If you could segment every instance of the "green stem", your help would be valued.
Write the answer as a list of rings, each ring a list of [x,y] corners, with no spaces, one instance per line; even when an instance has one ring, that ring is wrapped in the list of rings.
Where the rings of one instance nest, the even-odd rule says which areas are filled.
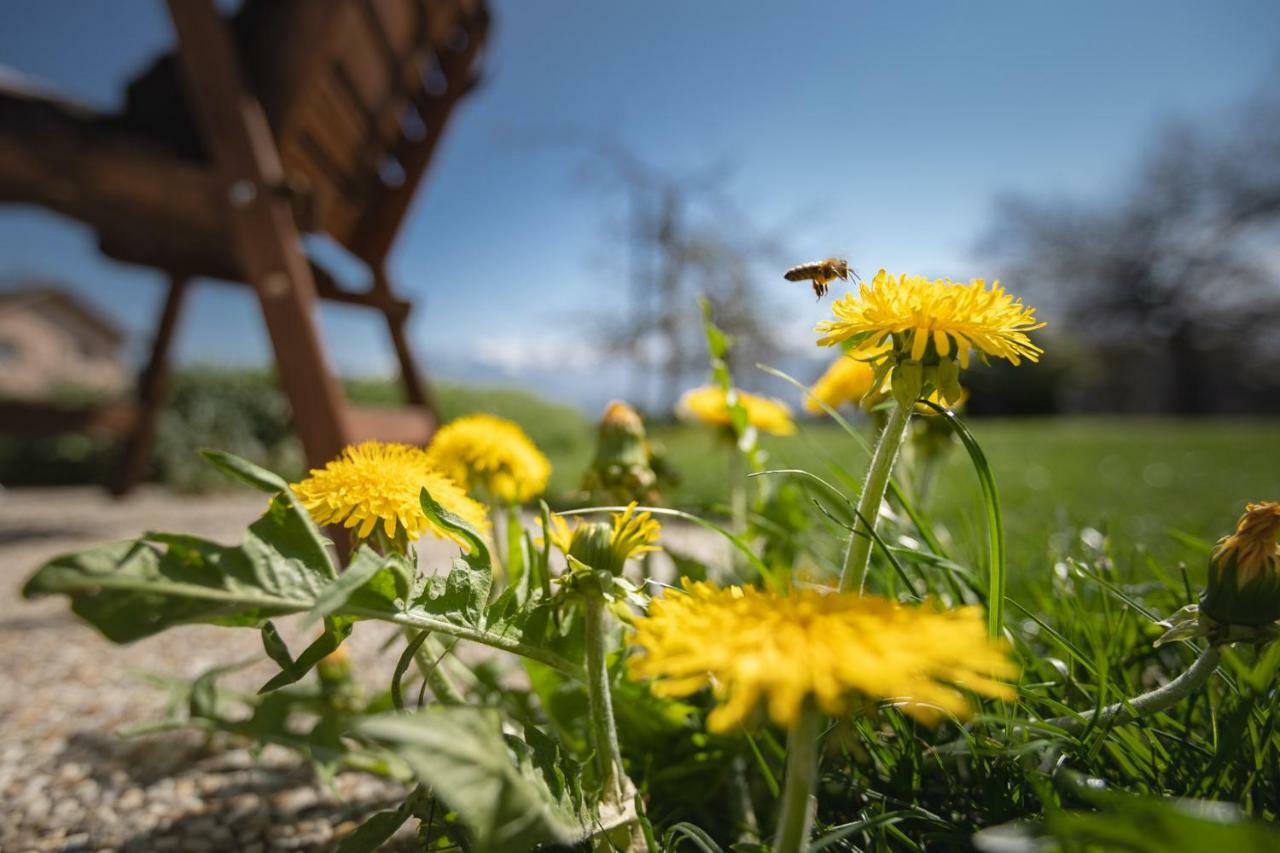
[[[490,529],[492,545],[491,554],[493,573],[495,580],[510,580],[507,576],[505,547],[506,539],[506,518],[499,503],[493,502],[488,504],[488,513],[491,525]]]
[[[748,499],[743,462],[743,455],[737,444],[733,443],[729,447],[728,472],[728,479],[730,503],[730,530],[735,535],[740,536],[745,532],[747,525]]]
[[[808,700],[801,712],[800,717],[789,732],[787,743],[787,754],[781,810],[772,853],[803,853],[808,847],[813,814],[811,801],[818,774],[819,738],[822,718],[813,702]]]
[[[1095,710],[1045,720],[1042,724],[1065,730],[1073,734],[1078,734],[1086,729],[1097,716],[1099,725],[1110,726],[1124,725],[1137,719],[1164,711],[1204,687],[1220,662],[1220,652],[1216,646],[1209,645],[1185,672],[1165,685],[1135,697]]]
[[[611,702],[606,656],[604,598],[598,590],[590,589],[584,591],[585,605],[585,636],[589,709],[593,731],[595,755],[606,803],[621,804],[623,793],[623,773],[619,742]]]
[[[912,408],[898,404],[891,410],[887,423],[879,435],[857,508],[860,518],[855,518],[840,580],[840,590],[845,591],[863,591],[873,541],[872,537],[892,469],[905,435]],[[869,531],[861,519],[866,519],[871,526]]]
[[[1166,710],[1204,687],[1220,662],[1221,656],[1217,646],[1209,645],[1185,671],[1167,684],[1143,694],[1097,709],[1050,718],[1030,725],[1014,725],[1011,730],[1017,734],[1025,734],[1046,727],[1053,727],[1077,736],[1097,720],[1101,726],[1119,726]],[[940,753],[961,747],[969,736],[933,748]]]

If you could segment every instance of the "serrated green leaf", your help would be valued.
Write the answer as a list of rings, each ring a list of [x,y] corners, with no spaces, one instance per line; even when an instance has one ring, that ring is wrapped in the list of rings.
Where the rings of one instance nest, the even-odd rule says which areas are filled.
[[[326,618],[325,629],[320,636],[307,647],[289,667],[284,668],[259,689],[258,693],[267,693],[298,681],[327,656],[336,650],[351,633],[354,620],[347,618]]]
[[[482,566],[491,571],[492,560],[486,541],[477,530],[459,516],[446,509],[432,498],[427,489],[423,488],[420,495],[421,508],[428,519],[438,526],[462,536],[470,544],[463,558],[474,567]]]
[[[260,628],[269,618],[295,613],[329,611],[330,620],[377,619],[475,641],[541,661],[574,676],[582,667],[551,650],[521,641],[529,618],[518,608],[503,613],[503,623],[489,631],[486,617],[487,598],[492,581],[486,551],[477,550],[446,576],[433,578],[423,594],[409,604],[409,568],[393,558],[361,583],[337,577],[326,557],[322,563],[293,504],[278,497],[261,520],[253,525],[238,548],[190,536],[152,533],[139,540],[92,548],[53,559],[34,574],[23,589],[27,598],[60,593],[70,597],[73,610],[114,642],[124,643],[150,636],[175,625],[197,623]],[[304,657],[311,661],[337,647],[332,637],[323,636]],[[448,514],[439,515],[443,524],[451,523]]]
[[[412,816],[420,803],[430,798],[424,786],[417,786],[398,808],[375,813],[338,845],[337,853],[370,853],[377,850]]]
[[[24,587],[23,594],[29,598],[61,593],[71,596],[73,611],[115,642],[126,643],[149,636],[176,625],[202,622],[229,625],[256,625],[267,618],[295,611],[304,600],[267,594],[241,581],[250,572],[242,551],[204,542],[200,548],[161,550],[146,540],[109,544],[56,558],[37,571]]]
[[[1046,850],[1046,839],[1071,843],[1073,849],[1123,850],[1135,853],[1166,853],[1173,850],[1230,851],[1234,853],[1263,853],[1280,849],[1280,831],[1270,824],[1247,817],[1233,804],[1214,801],[1141,797],[1111,791],[1090,791],[1086,798],[1099,807],[1098,811],[1063,810],[1050,812],[1042,824],[1015,823],[983,831],[974,837],[975,847],[995,853]]]
[[[267,493],[281,492],[288,489],[288,483],[279,475],[238,456],[223,451],[212,449],[202,449],[198,452],[209,463],[232,478]]]
[[[484,615],[488,594],[492,584],[492,577],[490,568],[473,566],[463,559],[457,559],[448,573],[435,575],[429,578],[421,591],[412,601],[410,610],[443,617],[462,624],[483,628]]]
[[[501,731],[501,717],[496,711],[462,707],[437,706],[411,714],[382,715],[361,720],[354,726],[356,733],[391,746],[422,782],[431,788],[461,818],[471,833],[472,849],[484,853],[527,851],[540,844],[572,844],[589,834],[583,820],[567,797],[557,798],[531,763],[517,764]]]
[[[315,603],[304,618],[304,626],[313,624],[344,606],[357,591],[371,580],[375,574],[389,567],[407,575],[412,572],[404,558],[397,555],[381,555],[366,545],[361,545],[353,559],[336,580],[322,589],[316,597]]]

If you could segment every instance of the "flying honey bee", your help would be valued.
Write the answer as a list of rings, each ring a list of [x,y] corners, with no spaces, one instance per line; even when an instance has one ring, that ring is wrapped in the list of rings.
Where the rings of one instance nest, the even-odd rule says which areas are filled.
[[[827,293],[830,282],[839,279],[848,281],[851,274],[855,279],[859,278],[856,272],[850,268],[846,260],[838,258],[830,258],[823,260],[794,266],[783,273],[786,280],[795,282],[809,280],[819,301]]]

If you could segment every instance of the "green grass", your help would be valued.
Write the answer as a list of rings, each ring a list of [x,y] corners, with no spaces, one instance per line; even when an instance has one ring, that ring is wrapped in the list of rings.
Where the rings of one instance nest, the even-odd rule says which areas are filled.
[[[1119,551],[1140,547],[1163,562],[1185,554],[1186,548],[1169,535],[1171,530],[1210,540],[1229,532],[1246,501],[1280,498],[1280,424],[1267,421],[1188,421],[1121,418],[1063,418],[1048,420],[972,420],[968,425],[992,463],[1001,495],[1008,538],[1011,584],[1047,572],[1055,556],[1075,549],[1070,537],[1089,527],[1109,537]],[[724,503],[725,452],[708,432],[684,425],[654,429],[653,439],[665,447],[683,482],[669,497],[678,506],[711,506]],[[833,424],[808,421],[794,437],[764,439],[770,467],[806,469],[839,483],[840,473],[859,482],[866,463],[865,451]],[[958,445],[953,448],[930,509],[931,517],[949,530],[958,552],[976,562],[984,540],[978,482],[966,455]]]

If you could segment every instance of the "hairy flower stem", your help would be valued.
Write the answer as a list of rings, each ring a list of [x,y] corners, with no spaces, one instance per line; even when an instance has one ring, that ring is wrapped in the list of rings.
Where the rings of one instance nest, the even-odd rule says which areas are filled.
[[[801,853],[808,848],[813,812],[811,801],[818,771],[819,739],[822,716],[811,701],[806,703],[798,719],[788,734],[787,753],[781,811],[772,849],[773,853]]]
[[[747,531],[748,499],[743,454],[735,443],[730,443],[728,449],[728,462],[727,471],[730,505],[730,532],[735,536],[741,536]],[[731,548],[732,567],[736,571],[742,569],[745,563],[743,556],[736,548]]]
[[[743,462],[743,454],[735,443],[729,447],[728,470],[728,479],[729,483],[731,532],[739,536],[745,532],[747,524],[748,500]]]
[[[1143,694],[1096,710],[1048,719],[1042,723],[1078,735],[1097,719],[1099,725],[1109,726],[1124,725],[1137,719],[1164,711],[1204,687],[1220,662],[1220,652],[1216,646],[1210,644],[1187,670],[1167,684]]]
[[[595,755],[606,803],[615,805],[621,803],[623,794],[623,774],[619,743],[611,702],[605,643],[605,611],[603,594],[597,589],[585,589],[585,636],[589,708],[594,738]]]
[[[891,411],[886,425],[879,435],[857,507],[859,518],[855,518],[840,578],[840,591],[862,591],[865,585],[875,526],[893,467],[905,435],[912,408],[897,404]],[[869,531],[861,519],[873,526]]]

